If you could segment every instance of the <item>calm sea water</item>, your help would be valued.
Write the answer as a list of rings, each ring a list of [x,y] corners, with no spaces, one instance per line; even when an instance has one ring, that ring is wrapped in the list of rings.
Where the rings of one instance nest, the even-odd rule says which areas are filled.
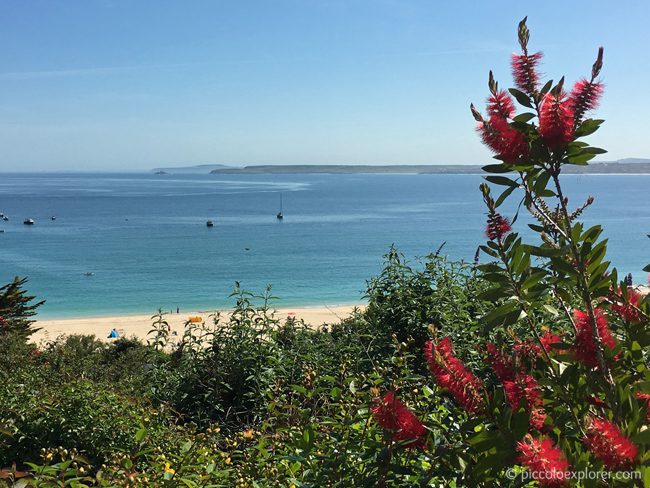
[[[8,282],[16,275],[29,277],[28,291],[48,301],[40,313],[47,318],[149,312],[159,309],[194,309],[224,307],[233,303],[228,297],[236,280],[247,290],[259,292],[270,282],[281,306],[351,303],[362,300],[367,280],[381,271],[382,257],[393,243],[410,258],[427,255],[445,242],[444,252],[454,259],[472,260],[477,246],[483,239],[485,213],[478,189],[479,175],[222,175],[72,174],[31,175],[1,174],[0,179],[0,210],[11,218],[0,227],[0,283]],[[650,176],[565,176],[566,191],[575,203],[592,193],[597,199],[586,216],[587,223],[601,221],[610,240],[609,257],[622,273],[632,272],[637,281],[647,280],[642,269],[650,260],[650,207],[647,200]],[[285,219],[276,221],[281,193]],[[22,225],[25,218],[35,219],[35,226]],[[212,229],[204,225],[209,218],[216,223]]]

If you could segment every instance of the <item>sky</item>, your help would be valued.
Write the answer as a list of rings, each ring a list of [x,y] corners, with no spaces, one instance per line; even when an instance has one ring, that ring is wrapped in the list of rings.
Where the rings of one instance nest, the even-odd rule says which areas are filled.
[[[565,75],[569,83],[589,73],[599,45],[606,47],[602,79],[607,89],[597,116],[607,122],[589,141],[610,151],[602,160],[650,156],[650,140],[648,136],[650,61],[650,4],[647,0],[534,2],[512,1],[318,0],[3,0],[0,4],[0,171],[126,171],[195,164],[478,164],[490,161],[490,154],[478,141],[468,103],[483,106],[487,93],[487,74],[492,68],[502,87],[511,86],[509,55],[517,50],[516,23],[527,14],[531,31],[530,49],[544,51],[543,73],[556,80]]]

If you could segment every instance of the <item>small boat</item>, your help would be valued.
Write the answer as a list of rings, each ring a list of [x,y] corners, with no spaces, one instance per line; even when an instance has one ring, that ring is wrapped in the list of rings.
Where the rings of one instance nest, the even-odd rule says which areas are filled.
[[[280,210],[276,215],[277,220],[282,220],[283,218],[282,200],[282,193],[280,193]]]
[[[5,215],[5,216],[2,217],[3,222],[4,221],[8,221],[9,219],[9,217]]]
[[[212,227],[214,226],[214,222],[212,220],[208,220],[206,223],[207,228],[208,227]]]
[[[52,216],[51,219],[53,221],[57,220],[56,219],[56,216]]]
[[[26,225],[34,225],[35,223],[35,221],[33,219],[29,218],[30,219],[25,219],[23,223]]]
[[[85,272],[84,275],[87,276],[94,276],[94,272]]]

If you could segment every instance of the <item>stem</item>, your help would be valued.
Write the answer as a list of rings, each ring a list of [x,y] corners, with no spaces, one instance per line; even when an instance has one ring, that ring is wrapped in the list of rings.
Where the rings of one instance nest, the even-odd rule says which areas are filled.
[[[588,287],[586,266],[580,252],[577,244],[574,240],[572,234],[572,226],[571,221],[559,179],[560,166],[557,162],[552,169],[551,174],[560,204],[560,208],[566,229],[566,233],[569,237],[568,241],[575,262],[578,269],[578,286],[585,304],[589,318],[592,332],[593,339],[596,345],[596,351],[599,367],[605,381],[609,387],[607,392],[609,397],[610,405],[614,405],[615,394],[611,372],[604,358],[602,341],[598,329],[591,293]]]
[[[519,304],[520,309],[526,314],[526,321],[535,338],[544,354],[548,368],[554,380],[564,394],[564,399],[575,422],[577,427],[582,431],[582,424],[571,407],[572,403],[571,394],[566,385],[561,382],[559,371],[556,370],[548,352],[539,335],[536,325],[533,321],[528,311],[527,303],[523,297],[513,272],[510,267],[509,262],[505,253],[503,241],[501,236],[497,236],[497,242],[499,249],[499,255],[506,269],[511,286]]]

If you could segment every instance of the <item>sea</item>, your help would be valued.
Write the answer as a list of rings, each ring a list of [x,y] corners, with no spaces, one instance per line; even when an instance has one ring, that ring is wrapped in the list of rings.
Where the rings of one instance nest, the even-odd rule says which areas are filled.
[[[0,285],[18,276],[29,278],[26,287],[30,294],[47,301],[38,314],[42,318],[66,318],[122,314],[153,313],[157,310],[204,310],[233,306],[234,300],[230,295],[236,283],[249,292],[260,294],[271,284],[278,308],[363,303],[368,280],[382,271],[384,256],[394,244],[413,266],[439,248],[450,259],[472,261],[478,246],[485,240],[485,208],[478,188],[482,175],[348,174],[260,174],[256,175],[192,174],[0,174],[0,211],[10,218],[0,222]],[[591,194],[596,200],[583,216],[586,225],[601,223],[609,243],[608,257],[623,275],[631,272],[636,282],[647,283],[648,276],[641,269],[650,262],[650,207],[648,199],[650,175],[564,175],[563,182],[571,205],[578,206]],[[524,210],[514,227],[533,242]],[[502,212],[512,219],[520,202],[514,193]],[[23,225],[24,219],[34,219],[35,225]],[[275,218],[282,204],[283,220]]]

